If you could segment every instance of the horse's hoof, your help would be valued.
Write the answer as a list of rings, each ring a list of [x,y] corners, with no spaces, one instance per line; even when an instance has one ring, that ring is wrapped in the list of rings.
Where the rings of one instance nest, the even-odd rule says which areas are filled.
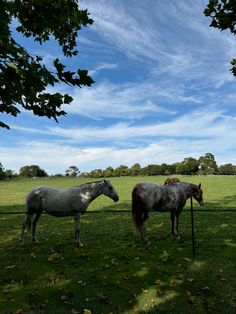
[[[80,242],[76,242],[76,246],[79,247],[83,247],[83,244]]]
[[[39,241],[36,239],[32,239],[32,244],[35,245],[39,244]]]
[[[148,240],[148,238],[145,238],[141,240],[142,243],[146,245],[150,243]]]
[[[174,238],[178,241],[182,240],[181,239],[181,237],[179,235]]]

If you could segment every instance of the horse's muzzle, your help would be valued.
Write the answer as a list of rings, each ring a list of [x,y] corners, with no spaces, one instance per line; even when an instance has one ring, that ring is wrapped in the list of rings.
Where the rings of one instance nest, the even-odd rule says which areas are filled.
[[[119,197],[117,196],[113,198],[114,202],[118,202],[119,201]]]

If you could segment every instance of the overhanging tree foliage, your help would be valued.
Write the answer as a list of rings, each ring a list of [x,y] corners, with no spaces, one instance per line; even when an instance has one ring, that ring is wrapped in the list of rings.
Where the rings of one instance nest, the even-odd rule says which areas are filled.
[[[65,57],[70,57],[75,56],[79,53],[76,49],[78,32],[81,28],[92,24],[93,20],[89,18],[89,13],[85,10],[79,9],[78,0],[25,0],[5,1],[0,0],[0,112],[9,114],[15,117],[19,114],[22,108],[32,111],[36,116],[45,116],[49,118],[54,118],[57,122],[57,117],[67,114],[61,107],[65,104],[70,104],[73,99],[67,94],[63,95],[59,93],[49,93],[45,91],[48,86],[53,86],[60,81],[73,86],[90,86],[94,82],[88,74],[88,71],[79,69],[74,72],[68,71],[57,57],[54,61],[54,71],[49,71],[47,67],[43,64],[43,59],[39,56],[33,56],[23,47],[14,40],[11,30],[11,23],[13,19],[17,19],[17,25],[16,30],[21,33],[26,37],[33,37],[35,41],[41,44],[49,40],[50,36],[53,36],[60,46]],[[0,121],[0,127],[10,128],[9,126]]]
[[[207,6],[204,11],[205,16],[213,18],[212,19],[210,26],[218,28],[222,31],[228,29],[235,35],[236,35],[236,1],[234,0],[209,0],[209,4]],[[236,58],[234,58],[231,62],[232,66],[231,70],[235,77],[236,75]]]

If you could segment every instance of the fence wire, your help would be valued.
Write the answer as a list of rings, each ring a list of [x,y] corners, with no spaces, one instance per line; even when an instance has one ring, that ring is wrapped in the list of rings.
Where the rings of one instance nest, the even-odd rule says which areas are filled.
[[[78,213],[88,214],[101,213],[131,213],[131,210],[89,210],[87,211],[81,211],[71,212],[71,214]],[[200,213],[209,212],[217,214],[217,213],[221,213],[234,212],[236,213],[236,209],[218,209],[214,210],[210,209],[193,209],[193,212]],[[17,211],[18,212],[12,211],[0,211],[0,215],[13,215],[26,214],[26,212],[21,211],[23,212]],[[192,210],[190,209],[184,209],[183,212],[189,212]],[[45,214],[43,211],[42,214]]]

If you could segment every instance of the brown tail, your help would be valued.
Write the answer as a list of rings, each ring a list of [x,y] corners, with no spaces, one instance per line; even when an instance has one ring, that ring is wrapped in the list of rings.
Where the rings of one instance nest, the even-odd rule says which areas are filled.
[[[134,227],[137,232],[141,232],[140,231],[142,227],[142,217],[132,209],[132,222]]]

